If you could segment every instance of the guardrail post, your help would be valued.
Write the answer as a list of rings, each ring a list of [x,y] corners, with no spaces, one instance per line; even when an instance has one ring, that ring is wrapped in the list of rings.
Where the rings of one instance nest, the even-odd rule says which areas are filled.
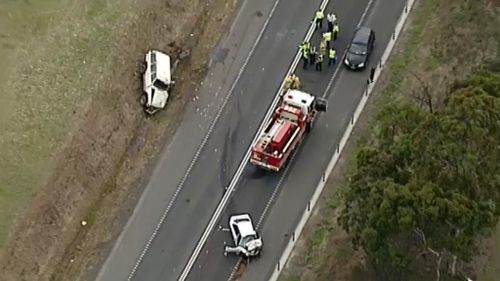
[[[338,144],[337,147],[337,153],[341,152],[340,151],[340,144]]]
[[[325,180],[325,173],[323,173],[322,176],[322,181],[324,184]]]
[[[293,231],[292,234],[292,240],[294,243],[295,239],[295,231]]]
[[[307,211],[310,211],[310,200],[307,205]]]
[[[392,39],[395,40],[396,36],[396,32],[395,31],[392,35]]]
[[[354,125],[354,113],[351,118],[351,125]]]
[[[382,58],[379,62],[379,68],[382,68],[383,64],[382,66]]]
[[[277,270],[279,273],[280,269],[280,263],[278,260],[277,266]]]
[[[405,13],[408,13],[408,3],[405,4],[405,10],[404,8]]]

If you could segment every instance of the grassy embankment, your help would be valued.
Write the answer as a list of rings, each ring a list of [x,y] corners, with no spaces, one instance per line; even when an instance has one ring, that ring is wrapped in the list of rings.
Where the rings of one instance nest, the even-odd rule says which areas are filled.
[[[374,96],[367,106],[341,159],[329,180],[316,211],[308,223],[280,280],[285,281],[333,280],[342,281],[375,281],[375,276],[363,253],[352,248],[349,237],[337,224],[339,200],[337,190],[346,186],[345,174],[352,169],[356,150],[364,144],[376,126],[372,118],[383,105],[385,99],[405,99],[414,100],[414,92],[428,86],[437,103],[451,84],[464,77],[485,61],[499,58],[500,50],[500,18],[494,1],[488,1],[488,5],[484,5],[484,1],[422,0],[417,2],[404,31],[394,50],[388,66],[378,83]],[[500,276],[500,225],[493,237],[485,242],[480,260],[476,268],[482,281],[493,281]],[[413,274],[407,277],[407,281],[431,280],[435,278],[433,272]]]
[[[87,280],[112,245],[143,187],[142,181],[159,150],[172,134],[179,123],[186,103],[194,97],[200,82],[206,74],[208,58],[226,27],[236,1],[216,0],[119,0],[55,0],[37,1],[5,1],[0,4],[0,58],[2,62],[0,84],[0,280],[12,281],[33,280]],[[177,84],[166,110],[151,118],[146,119],[138,102],[141,91],[139,64],[145,52],[152,48],[159,49],[175,57],[181,49],[189,49],[196,60],[186,59],[176,70]],[[83,227],[79,224],[83,219],[88,223]]]
[[[112,46],[113,34],[116,25],[129,15],[135,8],[135,2],[131,0],[117,1],[88,0],[84,1],[54,0],[34,1],[1,1],[0,6],[0,60],[2,65],[0,72],[0,247],[4,244],[7,235],[20,210],[24,209],[40,183],[45,181],[53,166],[50,158],[57,153],[73,129],[75,113],[86,105],[96,94],[98,82],[106,72],[111,62],[109,54]]]

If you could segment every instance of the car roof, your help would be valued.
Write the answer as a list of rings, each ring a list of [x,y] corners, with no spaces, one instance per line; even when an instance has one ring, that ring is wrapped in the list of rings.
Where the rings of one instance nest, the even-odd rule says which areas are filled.
[[[248,235],[255,235],[256,233],[251,219],[249,215],[247,214],[242,214],[240,215],[235,215],[230,217],[230,223],[235,223],[237,226],[240,232],[242,237],[244,237]]]
[[[367,43],[371,32],[371,29],[367,27],[363,26],[360,26],[362,27],[357,28],[353,37],[353,38],[352,42],[359,43]]]

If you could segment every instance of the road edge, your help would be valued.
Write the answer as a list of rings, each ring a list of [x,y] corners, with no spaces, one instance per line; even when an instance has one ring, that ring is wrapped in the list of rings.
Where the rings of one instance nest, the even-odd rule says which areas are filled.
[[[348,125],[338,145],[336,150],[331,159],[316,188],[294,231],[280,258],[279,258],[271,276],[267,281],[277,281],[291,254],[294,249],[295,245],[301,234],[326,184],[327,180],[337,163],[343,150],[345,147],[358,120],[368,101],[384,67],[393,49],[395,44],[401,33],[408,17],[413,7],[416,0],[407,0],[404,9],[399,18],[391,38],[384,51],[380,60],[377,64],[375,73],[373,78],[373,82],[366,86],[365,93],[358,104]]]

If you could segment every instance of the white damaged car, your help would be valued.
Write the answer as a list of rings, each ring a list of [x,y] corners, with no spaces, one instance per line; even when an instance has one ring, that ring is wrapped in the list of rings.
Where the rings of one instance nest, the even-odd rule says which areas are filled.
[[[238,215],[234,215],[229,218],[229,229],[233,238],[234,246],[225,246],[224,254],[227,255],[227,253],[235,253],[243,256],[247,258],[260,256],[263,245],[262,239],[260,237],[254,227],[251,218],[248,214],[242,214]]]
[[[170,56],[159,51],[155,50],[150,50],[145,57],[145,63],[143,71],[143,94],[141,97],[140,101],[143,106],[147,114],[151,115],[164,108],[167,104],[171,89],[176,82],[172,80],[171,71],[171,60]]]

